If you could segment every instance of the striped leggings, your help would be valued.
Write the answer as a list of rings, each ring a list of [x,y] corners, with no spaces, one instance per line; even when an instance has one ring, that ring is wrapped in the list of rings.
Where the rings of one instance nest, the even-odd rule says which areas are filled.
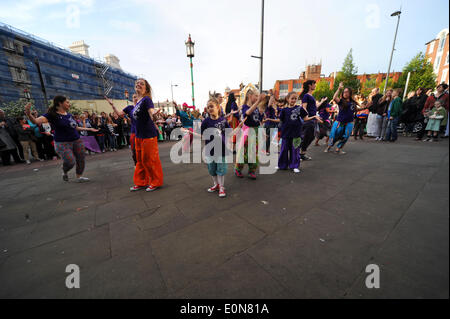
[[[70,170],[76,165],[76,174],[81,175],[83,174],[85,167],[85,150],[84,145],[81,139],[71,142],[55,142],[55,149],[58,155],[62,158],[63,162],[63,170],[65,174]]]

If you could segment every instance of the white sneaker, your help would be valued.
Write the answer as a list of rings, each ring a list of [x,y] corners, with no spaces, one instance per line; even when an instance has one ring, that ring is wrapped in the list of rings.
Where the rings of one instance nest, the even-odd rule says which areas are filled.
[[[89,182],[91,180],[88,178],[84,177],[80,177],[75,180],[79,183]]]
[[[292,171],[295,173],[300,173],[300,170],[297,168],[296,168]]]
[[[280,168],[277,166],[276,165],[275,170],[279,170]]]
[[[26,164],[28,165],[32,163],[28,160],[26,160]]]

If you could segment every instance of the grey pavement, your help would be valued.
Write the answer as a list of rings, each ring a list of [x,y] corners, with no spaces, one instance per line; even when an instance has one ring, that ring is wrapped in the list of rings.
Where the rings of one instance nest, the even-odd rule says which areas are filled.
[[[312,161],[302,163],[302,172],[296,175],[288,171],[259,176],[256,181],[233,177],[230,164],[226,182],[228,196],[224,200],[206,192],[211,183],[205,164],[173,164],[169,158],[170,143],[159,144],[165,179],[164,187],[152,193],[141,192],[131,193],[133,167],[129,150],[88,157],[86,175],[93,180],[89,183],[62,182],[59,162],[49,162],[0,168],[0,298],[449,298],[449,145],[447,139],[437,143],[418,142],[402,137],[397,143],[383,143],[368,139],[346,144],[347,155],[325,154],[322,147],[311,146]],[[69,289],[65,287],[66,267],[69,263],[79,265],[81,273],[81,289]],[[380,266],[380,289],[368,289],[365,284],[369,263]]]

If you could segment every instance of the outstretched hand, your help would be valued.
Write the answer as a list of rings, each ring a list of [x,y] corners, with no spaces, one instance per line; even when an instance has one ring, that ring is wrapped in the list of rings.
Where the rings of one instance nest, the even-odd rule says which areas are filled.
[[[27,115],[31,112],[31,108],[32,104],[31,103],[27,103],[25,106],[25,112]]]
[[[104,96],[104,97],[111,106],[113,106],[113,103],[111,99],[110,99],[106,96]]]

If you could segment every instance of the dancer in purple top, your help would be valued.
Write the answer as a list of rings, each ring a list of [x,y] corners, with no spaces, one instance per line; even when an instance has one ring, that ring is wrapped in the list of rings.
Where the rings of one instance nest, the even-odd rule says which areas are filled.
[[[76,164],[76,172],[77,182],[86,182],[90,180],[82,176],[85,168],[85,148],[83,142],[80,137],[79,131],[87,131],[98,132],[97,129],[91,128],[79,127],[71,114],[68,112],[70,108],[70,101],[64,96],[54,96],[53,105],[49,108],[47,113],[37,118],[31,113],[31,103],[28,103],[25,107],[25,113],[31,122],[37,125],[40,125],[44,123],[49,123],[54,131],[55,150],[63,160],[63,181],[69,181],[68,173]]]
[[[309,160],[313,159],[306,154],[306,153],[309,146],[315,138],[315,132],[317,124],[317,121],[315,117],[317,114],[317,109],[321,107],[323,103],[325,103],[326,99],[322,99],[318,105],[317,104],[315,99],[312,94],[316,87],[316,81],[312,80],[309,80],[303,83],[303,89],[300,95],[300,100],[301,98],[303,108],[307,111],[312,120],[306,121],[303,126],[303,136],[301,148],[301,160]]]
[[[279,120],[275,120],[281,123],[281,130],[282,144],[279,156],[278,167],[281,170],[292,169],[296,173],[300,173],[300,147],[302,140],[302,127],[304,121],[310,121],[314,119],[321,121],[320,117],[317,115],[310,117],[305,109],[301,106],[296,104],[298,98],[296,92],[290,92],[286,97],[286,99],[288,106],[282,109],[279,115]]]

